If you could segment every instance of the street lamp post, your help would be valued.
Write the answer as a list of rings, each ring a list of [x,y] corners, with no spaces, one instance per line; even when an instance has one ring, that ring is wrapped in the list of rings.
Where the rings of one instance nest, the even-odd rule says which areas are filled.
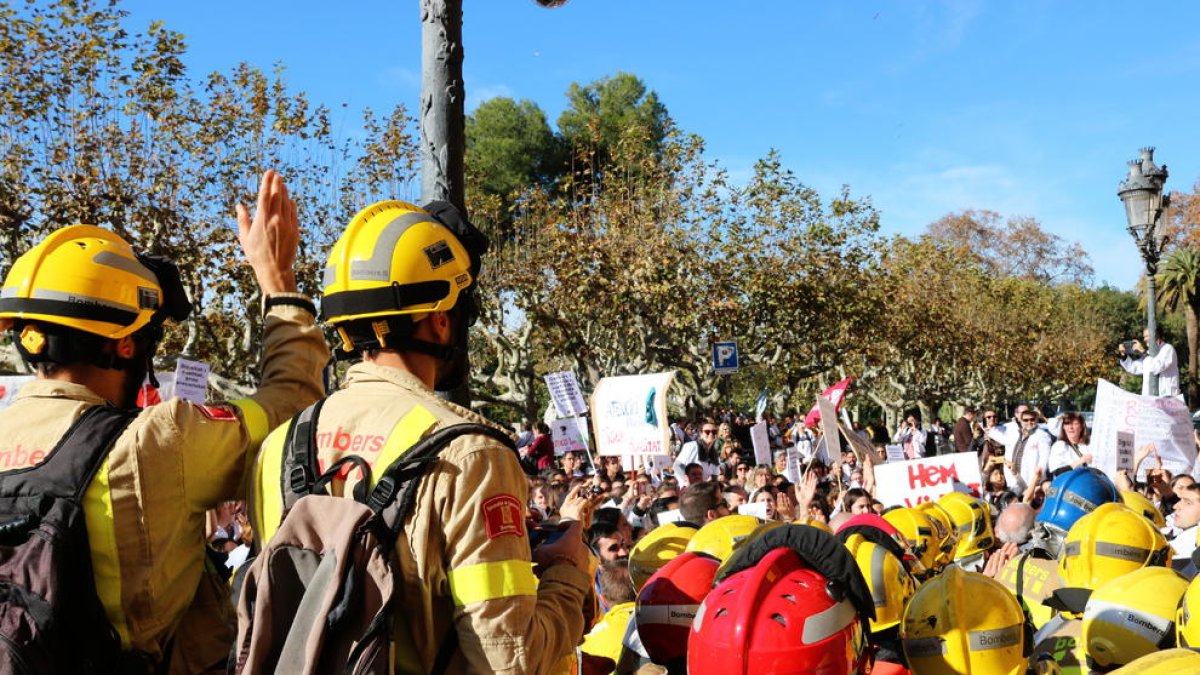
[[[1129,175],[1121,182],[1117,193],[1125,206],[1129,232],[1134,239],[1145,266],[1147,283],[1147,349],[1150,357],[1157,355],[1156,296],[1156,286],[1155,277],[1166,237],[1157,233],[1157,226],[1162,212],[1169,204],[1169,195],[1163,195],[1163,188],[1168,175],[1167,166],[1158,167],[1153,160],[1154,147],[1143,147],[1140,152],[1140,158],[1128,163]],[[1158,396],[1158,375],[1147,373],[1149,395]]]

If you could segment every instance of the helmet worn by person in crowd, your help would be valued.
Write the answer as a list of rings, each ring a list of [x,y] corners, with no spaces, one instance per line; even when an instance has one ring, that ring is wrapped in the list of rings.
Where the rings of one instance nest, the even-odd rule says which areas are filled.
[[[15,330],[15,343],[24,360],[32,364],[85,362],[107,368],[124,369],[132,364],[100,349],[105,341],[141,335],[150,347],[156,347],[165,320],[183,321],[190,314],[191,306],[174,264],[162,258],[136,253],[125,240],[110,231],[91,225],[72,225],[55,231],[16,260],[0,288],[0,330]]]
[[[935,534],[934,540],[938,542],[938,553],[935,559],[935,570],[939,570],[954,560],[954,551],[957,547],[957,536],[953,522],[944,508],[935,502],[924,502],[919,504],[914,508],[928,517],[931,524],[934,528]]]
[[[901,621],[905,606],[916,590],[916,580],[908,571],[901,559],[885,546],[869,540],[861,534],[851,534],[845,541],[845,545],[854,558],[870,590],[876,617],[870,621],[870,630],[874,633],[883,631],[897,625]]]
[[[1187,580],[1175,570],[1163,567],[1146,567],[1112,579],[1095,590],[1088,600],[1083,614],[1082,637],[1089,659],[1103,668],[1126,664],[1146,654],[1175,646],[1175,625],[1176,609],[1188,586]]]
[[[865,639],[867,621],[875,615],[868,587],[849,552],[837,539],[813,527],[788,525],[770,530],[738,549],[718,574],[717,584],[706,598],[693,623],[688,648],[687,673],[695,675],[772,672],[782,674],[863,672],[870,663],[871,655]]]
[[[804,525],[814,527],[823,531],[829,534],[833,534],[832,530],[827,523],[816,518],[810,515],[803,515],[790,522],[793,524],[798,525]]]
[[[1172,648],[1143,656],[1118,669],[1110,671],[1110,675],[1178,675],[1184,673],[1200,673],[1200,652],[1184,648]]]
[[[984,575],[949,566],[939,575],[926,582],[918,589],[905,610],[901,627],[902,644],[912,675],[1024,675],[1032,642],[1032,630],[1015,597],[998,582]]]
[[[938,558],[941,553],[940,548],[941,542],[938,537],[937,527],[928,515],[915,508],[902,507],[893,509],[884,513],[883,518],[893,525],[908,541],[914,554],[921,562],[924,567],[930,572],[940,568]]]
[[[635,620],[641,643],[653,663],[670,666],[686,658],[689,632],[700,605],[713,586],[719,563],[714,557],[698,552],[684,552],[673,559],[655,573],[640,590],[636,601]]]
[[[1120,503],[1115,502],[1102,505],[1076,522],[1067,534],[1059,562],[1060,575],[1066,587],[1090,589],[1094,590],[1106,582],[1143,567],[1165,565],[1169,560],[1171,550],[1164,536],[1142,515]]]
[[[697,528],[691,524],[667,523],[653,529],[640,539],[629,553],[628,566],[630,576],[636,590],[640,590],[652,575],[684,551],[692,537],[697,534]]]
[[[740,543],[751,537],[764,522],[753,516],[741,514],[731,514],[716,519],[702,526],[685,546],[687,551],[704,553],[713,557],[720,561],[726,561]]]
[[[955,491],[942,496],[937,503],[946,510],[950,517],[957,535],[957,543],[953,558],[960,560],[979,556],[990,549],[994,542],[990,510],[986,503],[963,492]]]
[[[1133,510],[1142,514],[1153,523],[1155,527],[1161,530],[1167,526],[1164,516],[1161,512],[1152,502],[1139,492],[1128,490],[1121,490],[1119,493],[1121,502]]]
[[[1081,518],[1103,504],[1121,501],[1118,491],[1112,481],[1101,471],[1093,467],[1082,466],[1065,472],[1054,478],[1048,491],[1042,508],[1034,520],[1065,533]]]
[[[870,513],[857,515],[844,522],[839,528],[836,535],[844,544],[853,535],[860,535],[884,547],[903,563],[907,571],[914,576],[927,574],[926,570],[912,549],[911,544],[898,529],[878,514]]]
[[[437,388],[451,389],[465,378],[467,330],[477,317],[478,309],[474,294],[487,239],[448,202],[432,202],[423,208],[401,201],[381,201],[358,212],[331,249],[323,274],[321,318],[335,329],[342,343],[338,353],[339,358],[351,358],[366,350],[395,349],[424,353],[454,364]],[[431,312],[450,312],[455,320],[452,345],[439,345],[413,337],[414,326]]]
[[[1195,648],[1200,647],[1200,575],[1191,581],[1179,604],[1176,615],[1176,624],[1177,644],[1181,647]]]

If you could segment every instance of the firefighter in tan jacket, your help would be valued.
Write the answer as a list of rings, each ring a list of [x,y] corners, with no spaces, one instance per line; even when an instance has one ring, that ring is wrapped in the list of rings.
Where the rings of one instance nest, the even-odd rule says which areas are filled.
[[[590,585],[589,560],[578,521],[557,541],[537,549],[540,579],[535,579],[525,521],[527,482],[514,452],[484,435],[464,435],[451,442],[419,482],[416,501],[396,544],[400,575],[394,633],[397,672],[433,672],[441,651],[449,673],[549,673],[577,646],[583,632],[582,607]],[[372,466],[371,483],[387,465],[433,429],[461,422],[491,423],[468,410],[437,398],[432,388],[449,389],[463,380],[467,330],[475,318],[474,287],[486,240],[444,202],[421,208],[401,202],[380,202],[360,212],[334,246],[325,272],[322,314],[341,339],[343,355],[363,357],[349,369],[346,387],[328,397],[320,411],[315,436],[319,473],[324,473],[340,458],[356,454]],[[256,467],[251,512],[256,535],[267,540],[282,521],[281,475],[286,424],[268,437]],[[331,494],[348,496],[363,474],[349,464],[330,485]],[[564,517],[587,517],[591,504],[579,497],[564,507]]]
[[[265,296],[265,348],[261,386],[250,398],[217,405],[198,405],[176,398],[143,410],[122,434],[84,494],[84,511],[98,595],[125,651],[161,665],[171,644],[171,672],[222,671],[233,638],[228,601],[206,590],[201,582],[205,560],[205,512],[222,501],[239,497],[249,459],[270,428],[323,395],[321,373],[329,351],[316,324],[311,301],[297,293],[292,269],[298,238],[294,207],[278,174],[266,172],[254,220],[239,206],[240,240]],[[83,411],[95,405],[132,406],[152,363],[165,319],[184,320],[191,309],[174,263],[138,254],[116,234],[90,225],[74,225],[54,232],[15,262],[0,291],[0,329],[10,331],[23,358],[37,371],[37,379],[23,387],[10,407],[0,412],[0,472],[39,465]]]

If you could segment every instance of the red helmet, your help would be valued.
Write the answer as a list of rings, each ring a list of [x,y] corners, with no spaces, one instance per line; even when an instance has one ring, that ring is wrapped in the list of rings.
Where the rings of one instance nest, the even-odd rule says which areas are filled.
[[[689,632],[699,607],[712,587],[720,562],[706,553],[686,552],[677,556],[650,577],[638,595],[635,613],[638,634],[647,654],[654,663],[666,665],[686,657]]]
[[[841,675],[860,671],[868,665],[870,657],[861,618],[850,599],[823,575],[807,565],[795,550],[777,547],[761,558],[757,564],[727,577],[707,596],[692,624],[687,656],[688,672],[694,675],[761,672],[782,674]]]

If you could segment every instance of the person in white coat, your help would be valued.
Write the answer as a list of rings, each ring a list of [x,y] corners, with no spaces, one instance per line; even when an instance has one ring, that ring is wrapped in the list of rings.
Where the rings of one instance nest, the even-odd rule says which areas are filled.
[[[1072,469],[1093,464],[1093,458],[1088,448],[1090,433],[1082,416],[1074,412],[1062,413],[1060,420],[1061,429],[1057,440],[1052,446],[1048,463],[1048,471],[1052,474],[1060,469]]]
[[[689,464],[698,463],[703,469],[703,480],[708,480],[720,473],[719,460],[715,446],[718,428],[713,420],[705,420],[701,427],[699,437],[695,440],[689,441],[683,444],[674,463],[674,474],[682,486],[686,486],[688,482],[685,469]]]
[[[1004,460],[1006,481],[1011,488],[1019,494],[1024,492],[1029,485],[1049,476],[1049,460],[1053,439],[1048,432],[1039,425],[1039,416],[1036,410],[1022,403],[1016,410],[1016,420],[993,428],[988,435],[992,440],[1004,444],[1005,448]]]
[[[1135,375],[1142,375],[1143,379],[1142,395],[1151,395],[1149,388],[1149,375],[1158,375],[1158,396],[1177,396],[1181,395],[1179,368],[1177,353],[1172,345],[1157,337],[1156,341],[1157,351],[1155,356],[1147,355],[1139,359],[1131,358],[1135,355],[1147,352],[1140,341],[1133,340],[1133,354],[1127,354],[1123,344],[1118,348],[1122,356],[1121,365],[1124,370]],[[1149,343],[1149,332],[1143,330],[1143,339]]]

